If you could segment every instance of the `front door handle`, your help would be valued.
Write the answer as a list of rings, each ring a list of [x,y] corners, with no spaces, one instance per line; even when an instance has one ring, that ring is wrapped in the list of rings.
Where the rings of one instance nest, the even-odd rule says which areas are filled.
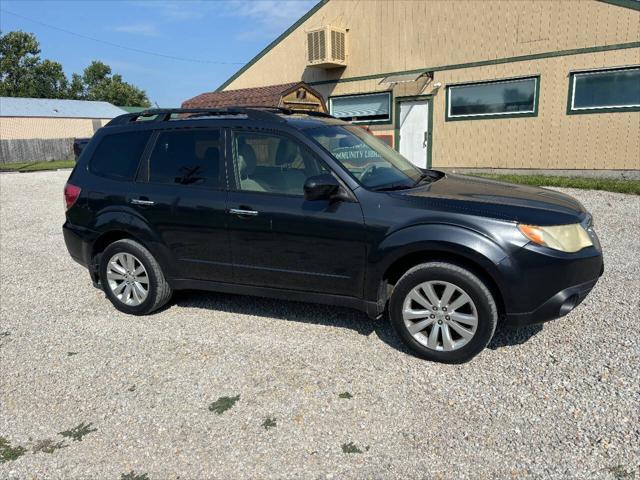
[[[155,202],[151,200],[137,199],[131,199],[130,202],[131,204],[138,205],[143,205],[147,206],[150,205],[154,205]]]
[[[259,211],[242,209],[237,209],[231,208],[230,210],[229,208],[229,213],[236,215],[243,216],[257,216]]]

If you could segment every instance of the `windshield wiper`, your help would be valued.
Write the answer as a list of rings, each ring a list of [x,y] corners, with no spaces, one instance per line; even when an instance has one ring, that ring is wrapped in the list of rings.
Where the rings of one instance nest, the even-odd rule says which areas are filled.
[[[416,181],[414,185],[415,188],[417,186],[425,180],[428,179],[430,180],[429,183],[433,182],[433,178],[430,174],[426,173],[422,173]]]
[[[413,188],[412,186],[404,184],[393,184],[391,185],[378,187],[373,189],[375,191],[388,191],[401,190]]]

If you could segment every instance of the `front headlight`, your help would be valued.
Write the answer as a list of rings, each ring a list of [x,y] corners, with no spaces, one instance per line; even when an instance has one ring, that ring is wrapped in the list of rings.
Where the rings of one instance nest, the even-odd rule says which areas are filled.
[[[537,244],[565,252],[572,253],[593,245],[592,241],[586,230],[579,224],[575,224],[552,226],[538,226],[519,224],[518,228],[525,237]]]

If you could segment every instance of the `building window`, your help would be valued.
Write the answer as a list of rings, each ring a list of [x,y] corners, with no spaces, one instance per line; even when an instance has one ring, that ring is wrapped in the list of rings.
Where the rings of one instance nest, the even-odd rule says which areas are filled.
[[[341,119],[355,123],[389,123],[391,120],[390,116],[391,92],[382,92],[383,93],[353,95],[332,97],[329,100],[330,114]]]
[[[539,77],[522,78],[469,84],[452,85],[447,87],[447,103],[446,120],[465,120],[477,118],[489,118],[523,116],[536,116],[537,112],[539,85]]]
[[[618,111],[640,111],[640,67],[632,67],[584,72],[570,72],[569,90],[568,113],[592,113]]]

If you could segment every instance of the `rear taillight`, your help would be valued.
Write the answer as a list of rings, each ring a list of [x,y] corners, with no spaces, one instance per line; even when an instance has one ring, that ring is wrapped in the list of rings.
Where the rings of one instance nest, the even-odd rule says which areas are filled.
[[[81,188],[72,184],[67,183],[64,188],[64,198],[66,210],[73,206],[77,200],[81,192]]]

